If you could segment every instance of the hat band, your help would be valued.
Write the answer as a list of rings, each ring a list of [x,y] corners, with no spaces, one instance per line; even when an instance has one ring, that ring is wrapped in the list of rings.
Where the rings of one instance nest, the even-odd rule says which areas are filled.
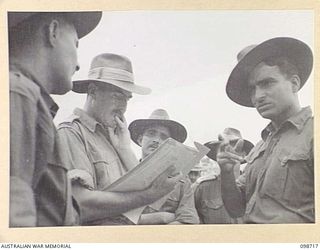
[[[125,70],[115,68],[107,67],[100,67],[92,69],[91,69],[88,74],[88,78],[92,80],[96,79],[111,80],[116,80],[125,81],[133,83],[134,81],[133,75],[132,73]]]

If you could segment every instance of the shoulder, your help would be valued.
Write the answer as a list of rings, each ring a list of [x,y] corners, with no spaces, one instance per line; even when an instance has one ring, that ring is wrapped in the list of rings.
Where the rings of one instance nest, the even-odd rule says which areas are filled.
[[[72,114],[57,126],[57,128],[59,131],[64,130],[74,130],[79,131],[79,126],[83,126],[82,125],[78,119],[80,117],[76,116],[78,115]]]
[[[9,74],[10,80],[10,93],[13,94],[21,95],[35,103],[37,103],[41,96],[40,89],[38,85],[28,78],[26,77],[22,74],[16,71],[10,71],[10,76]]]

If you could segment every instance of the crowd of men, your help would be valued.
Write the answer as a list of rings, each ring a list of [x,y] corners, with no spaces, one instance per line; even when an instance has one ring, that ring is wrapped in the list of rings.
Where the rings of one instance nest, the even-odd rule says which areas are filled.
[[[132,65],[129,59],[120,55],[109,53],[100,54],[93,58],[87,79],[72,82],[72,76],[80,68],[77,58],[77,48],[80,39],[90,33],[98,24],[102,16],[102,12],[8,12],[10,84],[10,227],[62,226],[81,225],[213,224],[244,223],[315,223],[313,131],[313,117],[310,107],[300,107],[298,92],[307,81],[313,66],[313,55],[311,49],[303,42],[294,38],[284,37],[273,38],[259,44],[246,47],[237,56],[238,62],[231,73],[226,85],[226,95],[238,105],[255,108],[263,118],[270,120],[269,124],[261,133],[261,141],[255,145],[241,137],[240,131],[234,128],[226,128],[215,140],[204,143],[210,150],[206,158],[207,163],[216,162],[217,169],[201,175],[202,166],[194,166],[187,177],[177,172],[174,166],[169,166],[144,190],[125,192],[106,191],[107,187],[133,168],[151,154],[169,137],[183,144],[187,137],[187,130],[182,124],[169,118],[168,111],[161,109],[154,110],[148,119],[139,117],[128,126],[124,115],[133,93],[143,95],[150,94],[151,89],[134,84]],[[63,95],[71,90],[78,93],[86,93],[87,97],[82,108],[76,108],[70,116],[56,128],[53,119],[59,108],[49,94]],[[134,223],[126,214],[129,210],[144,207],[138,221]],[[142,158],[138,160],[131,148],[131,140],[141,148]],[[163,197],[167,197],[158,210],[150,205]]]

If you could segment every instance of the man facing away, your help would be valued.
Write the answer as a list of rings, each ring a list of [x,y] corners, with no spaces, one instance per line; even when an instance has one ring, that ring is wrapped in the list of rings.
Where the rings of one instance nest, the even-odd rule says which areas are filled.
[[[310,107],[302,108],[299,103],[298,92],[305,83],[309,76],[312,69],[313,60],[312,51],[306,44],[299,40],[285,37],[278,37],[266,41],[256,46],[249,46],[239,53],[238,58],[239,62],[233,70],[228,80],[226,90],[229,98],[240,105],[254,107],[262,117],[272,122],[261,132],[262,140],[257,144],[246,158],[247,165],[243,173],[236,182],[233,173],[233,166],[243,159],[237,154],[243,145],[243,141],[239,140],[234,149],[230,147],[227,139],[222,143],[217,158],[221,168],[222,186],[222,192],[224,203],[230,214],[235,217],[244,215],[244,223],[310,223],[315,221],[314,196],[314,167],[313,144],[313,119]]]
[[[79,204],[80,210],[80,220],[82,225],[126,225],[134,224],[122,214],[130,210],[152,203],[171,191],[181,175],[170,178],[168,177],[175,171],[174,167],[170,167],[161,175],[145,190],[128,192],[112,192],[106,191],[107,187],[131,169],[136,166],[138,162],[130,146],[131,142],[124,115],[127,108],[127,102],[132,97],[132,93],[141,94],[150,94],[150,89],[134,84],[132,66],[130,60],[124,56],[108,53],[97,55],[92,61],[87,80],[74,81],[73,91],[80,93],[87,93],[87,98],[83,109],[76,108],[72,116],[59,125],[58,132],[67,145],[66,152],[72,168],[68,174],[72,182],[73,195]]]
[[[94,29],[101,19],[102,12],[8,12],[10,80],[10,218],[9,222],[11,227],[44,226],[51,226],[74,225],[75,219],[71,197],[70,183],[67,178],[67,172],[68,166],[65,162],[62,147],[52,120],[59,108],[49,94],[64,94],[70,90],[72,85],[71,77],[79,68],[77,57],[78,40]]]
[[[144,159],[157,149],[166,139],[170,137],[182,143],[184,142],[187,136],[187,132],[184,126],[177,122],[169,119],[168,113],[162,109],[154,110],[148,119],[139,119],[132,122],[129,126],[131,137],[134,142],[142,148],[142,160]],[[139,224],[199,224],[199,219],[194,204],[193,192],[191,188],[191,181],[187,178],[182,178],[170,194],[168,198],[160,208],[159,211],[154,209],[150,206],[147,206],[140,217]]]

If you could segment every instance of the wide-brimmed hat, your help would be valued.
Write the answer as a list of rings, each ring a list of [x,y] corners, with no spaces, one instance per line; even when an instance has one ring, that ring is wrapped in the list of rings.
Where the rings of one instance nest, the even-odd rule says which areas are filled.
[[[149,94],[152,90],[148,88],[134,84],[133,72],[132,67],[131,61],[127,58],[123,56],[115,54],[108,53],[104,53],[97,56],[92,60],[90,68],[88,75],[88,79],[82,80],[73,81],[73,91],[79,93],[87,93],[89,83],[94,82],[98,82],[107,83],[113,85],[130,92],[143,95]]]
[[[35,15],[42,15],[55,14],[63,16],[67,20],[71,22],[74,26],[77,32],[79,39],[83,37],[93,30],[97,26],[101,19],[102,15],[102,11],[94,11],[72,12],[13,12],[9,11],[8,14],[8,20],[9,30],[15,27],[22,22]]]
[[[138,119],[131,122],[128,128],[130,132],[131,138],[136,144],[140,146],[140,145],[137,140],[138,140],[139,136],[143,134],[145,130],[146,129],[152,126],[156,125],[160,125],[164,126],[168,128],[170,132],[170,137],[182,143],[184,142],[187,136],[187,132],[184,126],[176,121],[170,120],[169,116],[166,110],[162,109],[157,109],[152,112],[152,113],[148,119]]]
[[[226,87],[226,91],[229,98],[233,101],[243,106],[253,107],[248,86],[248,77],[251,71],[262,61],[272,57],[284,57],[297,68],[301,83],[300,88],[305,84],[312,70],[313,64],[313,55],[311,50],[308,45],[301,41],[293,38],[285,37],[278,37],[266,41],[258,45],[251,45],[242,50],[237,56],[238,62],[229,77]]]
[[[244,141],[243,150],[245,152],[246,156],[251,150],[254,146],[251,142],[242,138],[240,131],[234,128],[226,128],[221,135],[222,137],[227,139],[230,141],[238,140],[241,139]],[[210,150],[207,154],[208,157],[216,161],[216,160],[218,149],[222,141],[218,140],[214,140],[206,143],[204,145],[211,149]]]

